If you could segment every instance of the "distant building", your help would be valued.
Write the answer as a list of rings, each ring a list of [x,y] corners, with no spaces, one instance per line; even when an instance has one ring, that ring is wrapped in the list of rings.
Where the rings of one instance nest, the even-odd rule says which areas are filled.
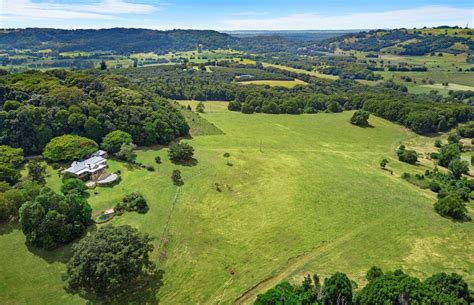
[[[254,76],[249,74],[242,74],[244,75],[239,75],[235,76],[235,79],[239,80],[243,80],[250,79],[254,78]]]
[[[102,150],[99,150],[91,155],[88,159],[73,162],[70,167],[64,170],[63,173],[68,173],[80,179],[89,179],[94,180],[100,177],[104,172],[107,166],[107,159],[105,159],[108,153]]]

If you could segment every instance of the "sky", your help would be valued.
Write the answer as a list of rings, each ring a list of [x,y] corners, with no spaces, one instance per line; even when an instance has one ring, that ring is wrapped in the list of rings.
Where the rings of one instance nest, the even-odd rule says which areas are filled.
[[[428,26],[453,25],[474,27],[474,0],[427,1],[405,0],[388,1],[384,0],[359,0],[355,1],[341,0],[289,0],[285,1],[273,0],[236,0],[232,1],[216,0],[199,1],[185,0],[50,0],[0,0],[0,28],[15,28],[38,27],[74,29],[83,28],[102,28],[123,27],[146,28],[163,30],[174,29],[209,29],[222,31],[239,30],[312,30],[349,29],[408,28]]]

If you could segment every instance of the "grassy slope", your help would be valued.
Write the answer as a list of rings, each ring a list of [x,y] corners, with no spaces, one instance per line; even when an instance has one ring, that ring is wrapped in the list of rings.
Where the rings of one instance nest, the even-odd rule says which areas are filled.
[[[153,158],[159,154],[163,162],[154,173],[139,169],[128,170],[122,163],[110,162],[111,170],[122,169],[123,182],[113,188],[99,188],[89,199],[96,212],[110,207],[126,193],[137,190],[143,193],[150,205],[150,212],[145,215],[130,213],[112,220],[113,225],[129,224],[156,237],[154,257],[164,272],[164,284],[158,293],[161,304],[230,303],[243,294],[242,302],[250,300],[258,293],[282,279],[300,279],[305,272],[318,272],[322,277],[339,270],[345,272],[356,281],[363,282],[364,273],[371,265],[378,265],[385,269],[401,268],[415,275],[423,276],[439,271],[460,272],[470,283],[474,284],[474,244],[470,238],[474,232],[473,223],[458,224],[440,217],[431,209],[435,199],[432,193],[420,190],[397,177],[402,171],[423,171],[425,166],[413,167],[396,161],[394,149],[402,140],[419,144],[432,143],[432,139],[419,137],[392,123],[373,117],[369,120],[375,128],[358,128],[347,123],[352,113],[304,115],[245,115],[222,110],[210,111],[201,115],[222,130],[225,135],[195,137],[190,141],[196,150],[197,166],[175,166],[167,161],[165,149],[156,148],[139,151],[139,162],[154,164]],[[62,290],[60,277],[68,251],[64,249],[45,254],[28,251],[21,233],[16,229],[9,231],[3,225],[0,237],[2,269],[0,276],[0,302],[17,304],[30,303],[50,304],[83,303],[79,298],[69,296]],[[171,170],[181,168],[185,184],[179,193],[170,181]],[[379,169],[378,164],[382,157],[389,157],[394,176]],[[53,173],[48,180],[53,187],[59,188],[58,176]],[[227,166],[222,154],[229,151],[231,166]],[[247,290],[265,279],[269,280],[246,294]],[[222,184],[222,193],[215,190],[215,183]],[[171,202],[178,195],[174,209]]]

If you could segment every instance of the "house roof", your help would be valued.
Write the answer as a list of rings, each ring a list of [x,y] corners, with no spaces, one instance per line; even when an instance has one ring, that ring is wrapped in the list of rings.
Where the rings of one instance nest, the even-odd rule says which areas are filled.
[[[86,173],[94,173],[106,167],[106,159],[100,156],[93,156],[85,160],[79,161],[74,161],[69,168],[68,167],[65,171],[76,175],[80,175]]]
[[[91,157],[100,156],[100,157],[104,157],[107,153],[106,151],[102,150],[97,150],[95,153],[91,154],[90,158]]]

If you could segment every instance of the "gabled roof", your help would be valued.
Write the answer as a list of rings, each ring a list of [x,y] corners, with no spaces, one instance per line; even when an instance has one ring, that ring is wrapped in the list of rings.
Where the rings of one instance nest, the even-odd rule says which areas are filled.
[[[93,156],[93,157],[80,161],[74,161],[69,168],[64,171],[68,172],[79,176],[80,175],[84,173],[93,173],[98,171],[106,167],[106,159],[102,157],[98,156]]]

